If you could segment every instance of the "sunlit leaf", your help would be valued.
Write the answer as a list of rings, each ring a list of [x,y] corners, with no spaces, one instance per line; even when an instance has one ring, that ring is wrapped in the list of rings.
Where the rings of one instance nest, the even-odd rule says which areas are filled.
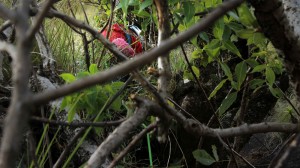
[[[250,11],[249,8],[246,3],[244,3],[240,5],[237,9],[240,20],[241,23],[246,26],[251,26],[256,27],[258,25],[254,17]]]
[[[66,83],[70,83],[76,80],[76,78],[73,74],[69,73],[64,73],[60,75],[59,76],[63,78],[63,79]]]
[[[91,64],[89,68],[89,70],[90,74],[94,74],[98,72],[97,64]]]
[[[224,19],[223,18],[219,19],[219,20],[215,22],[213,29],[213,33],[216,39],[222,40],[223,39],[224,25]]]
[[[198,79],[200,76],[200,71],[196,66],[192,66],[192,69]]]

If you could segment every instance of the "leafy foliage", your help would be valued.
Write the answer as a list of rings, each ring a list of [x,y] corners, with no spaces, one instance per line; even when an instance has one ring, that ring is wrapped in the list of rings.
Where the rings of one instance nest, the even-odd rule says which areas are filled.
[[[68,112],[68,122],[71,122],[73,120],[76,113],[83,115],[87,119],[95,116],[101,109],[107,100],[118,91],[123,84],[123,82],[111,82],[113,83],[102,86],[98,86],[92,87],[81,92],[65,97],[62,102],[61,109],[66,109]],[[80,80],[84,80],[84,78],[90,75],[94,74],[98,72],[98,70],[95,64],[92,64],[89,68],[89,72],[87,71],[80,72],[75,76],[69,73],[64,73],[60,75],[66,83],[70,83],[80,79]],[[122,97],[119,97],[110,107],[111,110],[118,111],[120,110]],[[106,117],[110,117],[109,114],[105,114]]]

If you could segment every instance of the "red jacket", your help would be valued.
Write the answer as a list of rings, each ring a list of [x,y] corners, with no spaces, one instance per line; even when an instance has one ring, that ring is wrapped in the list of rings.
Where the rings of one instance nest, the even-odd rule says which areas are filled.
[[[113,24],[112,27],[112,29],[110,33],[109,41],[111,42],[115,39],[117,38],[121,38],[128,42],[128,40],[126,38],[126,34],[124,26],[120,24]],[[142,47],[142,43],[136,39],[133,35],[128,35],[131,39],[130,38],[131,43],[130,45],[134,50],[136,54],[141,53],[143,51]],[[103,36],[106,37],[107,32],[106,28],[102,33]]]

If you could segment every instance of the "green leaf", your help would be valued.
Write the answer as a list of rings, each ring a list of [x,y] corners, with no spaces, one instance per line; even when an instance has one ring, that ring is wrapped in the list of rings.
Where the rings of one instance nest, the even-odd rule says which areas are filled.
[[[150,16],[149,18],[144,19],[142,23],[141,24],[142,30],[146,30],[147,27],[151,21],[151,20]]]
[[[246,3],[244,3],[240,5],[237,9],[240,20],[241,23],[246,26],[251,26],[256,27],[257,25],[256,21],[249,9],[249,8]]]
[[[222,18],[217,21],[216,22],[213,28],[213,33],[216,39],[222,40],[223,39],[224,25],[224,19]]]
[[[231,82],[233,79],[232,74],[230,70],[230,69],[227,64],[223,63],[220,63],[221,67],[225,74]]]
[[[89,68],[89,70],[90,74],[94,74],[98,72],[97,64],[91,64]]]
[[[216,95],[216,94],[222,87],[227,80],[228,79],[225,79],[221,81],[215,88],[211,93],[212,94],[210,94],[208,99],[210,100],[212,97]]]
[[[241,24],[234,22],[230,22],[230,23],[226,25],[232,30],[236,32],[243,30],[244,28]]]
[[[259,79],[254,79],[250,81],[249,84],[250,88],[252,89],[256,89],[258,87],[262,86],[265,82],[265,80]]]
[[[243,39],[246,39],[253,38],[253,34],[255,33],[253,29],[244,29],[236,31],[237,36]]]
[[[76,77],[77,77],[77,79],[83,78],[88,76],[91,74],[87,71],[82,71],[84,72],[79,72]]]
[[[60,75],[60,78],[61,76],[66,83],[70,83],[76,80],[76,78],[73,74],[69,73],[64,73]]]
[[[210,40],[208,35],[206,34],[208,33],[202,32],[201,32],[199,36],[201,36],[199,37],[205,41],[205,42],[209,43]]]
[[[201,58],[203,50],[202,50],[198,48],[199,49],[197,49],[192,52],[192,57],[191,55],[192,59],[194,59]]]
[[[234,44],[233,42],[232,44],[232,42],[228,40],[229,41],[223,41],[223,43],[224,47],[233,53],[240,57],[241,57],[241,55],[238,49]]]
[[[144,9],[153,4],[153,0],[146,0],[142,2],[140,6],[139,12],[143,11]]]
[[[226,41],[230,40],[231,35],[232,33],[230,32],[232,32],[230,28],[226,25],[225,25],[223,34],[222,39]]]
[[[145,18],[150,18],[151,16],[151,14],[144,10],[142,11],[141,11],[137,13],[135,13],[138,17]],[[134,13],[133,11],[132,13]]]
[[[219,56],[220,52],[220,46],[221,48],[220,40],[216,39],[213,39],[211,42],[204,46],[204,48],[203,48],[208,55],[209,57],[208,62],[214,61],[213,60],[214,58],[218,56]]]
[[[237,82],[236,82],[232,80],[231,82],[230,80],[232,88],[235,88],[233,89],[238,90]]]
[[[192,69],[198,79],[200,76],[200,71],[196,66],[192,66]]]
[[[251,37],[247,39],[247,45],[253,44],[259,47],[265,46],[266,44],[266,40],[265,36],[261,33],[259,33],[255,32]]]
[[[219,161],[219,157],[217,153],[217,149],[215,145],[212,145],[212,150],[214,157],[216,161]]]
[[[75,102],[73,103],[68,112],[68,114],[67,119],[68,117],[67,121],[70,122],[72,121],[76,113],[76,110],[77,104],[81,99],[81,97],[85,94],[82,94],[77,97]]]
[[[127,16],[127,12],[129,4],[129,0],[121,0],[119,4],[121,5],[122,10],[125,16],[126,14]]]
[[[261,64],[263,65],[259,65],[255,67],[254,68],[251,72],[251,73],[260,72],[266,69],[266,64]]]
[[[269,53],[266,51],[261,51],[254,53],[250,56],[253,57],[263,57],[267,55]]]
[[[282,91],[278,88],[274,88],[271,86],[269,86],[269,89],[273,96],[277,98],[279,98],[283,96]]]
[[[250,58],[246,60],[246,62],[249,66],[253,68],[259,65],[259,64],[255,59],[251,58]]]
[[[184,3],[183,1],[183,6],[184,14],[185,18],[184,16],[184,20],[187,24],[192,18],[193,17],[194,17],[195,12],[195,8],[194,4],[190,1],[185,1]]]
[[[236,65],[235,69],[235,73],[237,80],[237,87],[239,91],[240,89],[240,88],[246,77],[247,69],[247,65],[245,61],[244,61],[240,62],[240,63]]]
[[[220,111],[219,115],[223,115],[226,111],[235,101],[237,97],[237,92],[232,92],[234,93],[231,93],[227,96],[225,98],[222,102],[219,108],[219,113]]]
[[[275,81],[275,74],[273,70],[269,67],[266,67],[266,79],[269,85],[272,86]]]
[[[129,4],[130,6],[134,6],[139,5],[139,1],[137,0],[129,0]]]
[[[237,21],[240,22],[239,16],[234,12],[233,11],[229,11],[227,14],[233,18]]]
[[[193,153],[192,153],[195,159],[202,164],[208,166],[214,163],[215,162],[216,162],[214,158],[204,150],[196,149],[198,150],[193,151]]]
[[[71,100],[71,97],[69,96],[67,96],[63,98],[60,108],[60,111],[64,110],[69,104]]]

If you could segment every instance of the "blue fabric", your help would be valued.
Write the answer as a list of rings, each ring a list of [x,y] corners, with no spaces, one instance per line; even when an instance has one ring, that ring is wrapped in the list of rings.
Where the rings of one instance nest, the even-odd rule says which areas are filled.
[[[126,41],[130,46],[132,42],[131,37],[129,34],[125,33]]]

